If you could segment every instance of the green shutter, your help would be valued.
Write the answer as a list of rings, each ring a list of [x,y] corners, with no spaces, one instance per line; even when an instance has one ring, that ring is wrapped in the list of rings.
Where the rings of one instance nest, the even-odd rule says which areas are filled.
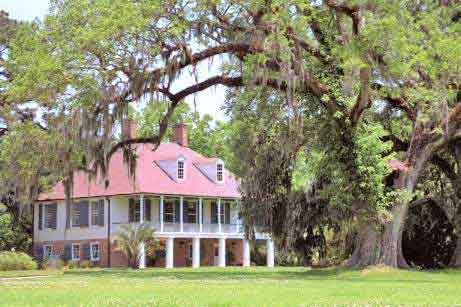
[[[135,203],[133,198],[130,198],[129,201],[129,207],[128,209],[129,213],[128,211],[129,219],[129,223],[133,223],[134,221],[134,217]]]
[[[212,201],[211,204],[211,224],[216,224],[218,223],[217,208],[217,203],[214,201]]]
[[[38,216],[39,214],[38,221],[38,229],[41,230],[43,229],[43,205],[41,204],[39,204],[39,209]]]
[[[183,223],[188,223],[188,206],[189,202],[187,200],[183,200]]]
[[[104,226],[104,211],[105,213],[104,206],[104,200],[99,200],[98,207],[98,225],[100,226]]]
[[[144,220],[147,221],[151,221],[151,199],[147,198],[148,199],[144,199],[144,207],[145,205]]]
[[[227,202],[225,204],[225,224],[230,224],[230,204],[231,203]]]
[[[47,205],[49,206],[48,211],[49,209],[49,214],[51,214],[51,221],[49,227],[50,228],[56,230],[57,228],[57,204],[55,203]]]
[[[175,218],[174,223],[179,223],[180,221],[180,199],[175,199]]]
[[[89,225],[89,202],[87,201],[83,201],[79,203],[80,219],[80,227],[88,227]]]

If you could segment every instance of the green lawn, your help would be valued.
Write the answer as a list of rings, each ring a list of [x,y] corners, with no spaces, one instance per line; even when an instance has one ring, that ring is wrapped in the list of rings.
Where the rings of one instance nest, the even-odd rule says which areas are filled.
[[[0,281],[0,304],[8,305],[67,306],[99,306],[103,305],[158,306],[321,306],[337,306],[414,305],[422,306],[433,305],[461,305],[461,271],[449,270],[432,272],[375,270],[355,271],[336,269],[279,268],[203,268],[196,270],[189,268],[168,270],[164,269],[148,269],[141,271],[135,271],[128,269],[107,269],[75,270],[44,278],[5,280]]]

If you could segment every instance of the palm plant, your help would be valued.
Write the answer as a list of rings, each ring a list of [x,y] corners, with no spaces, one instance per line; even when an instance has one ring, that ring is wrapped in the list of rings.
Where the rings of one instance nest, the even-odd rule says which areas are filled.
[[[138,268],[140,257],[141,256],[140,249],[141,244],[144,243],[146,247],[154,245],[156,241],[155,234],[155,230],[147,223],[142,223],[138,224],[130,224],[122,225],[119,233],[117,236],[117,240],[120,248],[128,258],[128,265],[132,268]]]

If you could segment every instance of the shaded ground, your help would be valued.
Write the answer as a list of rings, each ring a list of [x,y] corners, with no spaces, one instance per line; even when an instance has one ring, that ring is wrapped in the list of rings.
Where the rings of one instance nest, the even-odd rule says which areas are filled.
[[[70,271],[63,274],[41,279],[0,281],[1,304],[7,305],[76,306],[126,305],[135,306],[155,305],[160,306],[285,306],[314,305],[318,306],[343,305],[447,305],[451,306],[461,304],[461,271],[452,270],[428,272],[397,271],[384,269],[374,269],[362,271],[354,271],[330,268],[311,270],[304,268],[213,268],[195,270],[190,268],[169,270],[163,269],[150,269],[139,271],[124,269],[82,270]]]

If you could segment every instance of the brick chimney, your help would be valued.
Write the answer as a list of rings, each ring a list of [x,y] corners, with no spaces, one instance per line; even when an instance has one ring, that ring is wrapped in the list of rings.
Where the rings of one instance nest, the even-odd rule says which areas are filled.
[[[181,146],[188,147],[188,140],[187,125],[184,123],[178,123],[173,126],[173,131],[172,142],[179,144]]]
[[[132,139],[137,137],[137,126],[133,119],[124,119],[122,123],[122,138],[125,139]]]

